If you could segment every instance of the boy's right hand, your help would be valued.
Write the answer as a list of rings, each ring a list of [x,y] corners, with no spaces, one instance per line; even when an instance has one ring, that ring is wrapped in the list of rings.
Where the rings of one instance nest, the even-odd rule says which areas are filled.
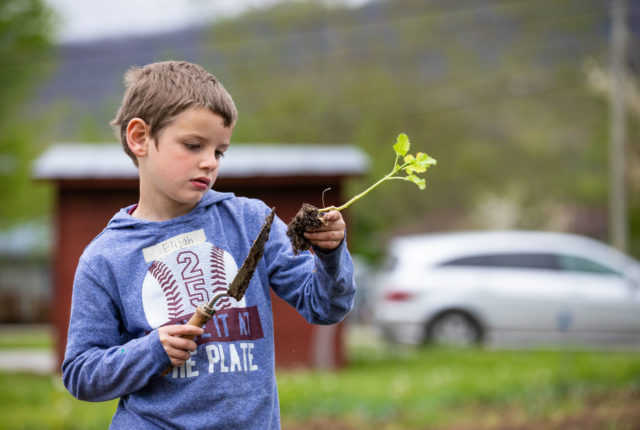
[[[159,327],[158,332],[160,341],[171,361],[172,366],[179,366],[184,364],[191,356],[191,352],[196,350],[197,344],[192,339],[196,336],[203,334],[204,330],[202,328],[189,324],[173,325]],[[187,336],[191,338],[185,338],[181,336]]]

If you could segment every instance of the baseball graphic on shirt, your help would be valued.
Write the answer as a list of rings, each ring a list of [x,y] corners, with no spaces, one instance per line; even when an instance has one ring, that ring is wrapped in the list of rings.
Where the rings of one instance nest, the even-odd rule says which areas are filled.
[[[182,318],[188,319],[198,306],[211,300],[215,295],[226,292],[229,284],[236,275],[238,268],[232,256],[227,252],[208,243],[204,242],[177,250],[153,261],[144,278],[142,289],[142,301],[145,314],[150,326],[156,328],[171,321],[176,321]],[[245,306],[244,298],[239,302],[229,297],[223,297],[216,302],[216,310]]]

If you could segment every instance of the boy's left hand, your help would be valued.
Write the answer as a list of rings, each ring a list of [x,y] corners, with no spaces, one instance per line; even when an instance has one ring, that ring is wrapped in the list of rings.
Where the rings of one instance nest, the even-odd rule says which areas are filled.
[[[337,248],[345,237],[345,223],[340,212],[335,210],[333,210],[324,214],[324,218],[325,224],[318,228],[312,231],[305,232],[304,236],[311,244],[324,250],[330,251]]]

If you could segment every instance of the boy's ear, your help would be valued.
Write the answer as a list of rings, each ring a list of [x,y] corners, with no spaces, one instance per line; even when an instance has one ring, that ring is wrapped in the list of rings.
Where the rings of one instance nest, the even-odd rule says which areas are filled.
[[[151,142],[150,128],[145,121],[139,118],[134,118],[128,122],[126,134],[128,147],[136,157],[143,157],[147,155],[149,141]]]

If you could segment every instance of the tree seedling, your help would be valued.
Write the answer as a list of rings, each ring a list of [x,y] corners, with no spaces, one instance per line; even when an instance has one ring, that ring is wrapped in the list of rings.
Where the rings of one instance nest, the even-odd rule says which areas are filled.
[[[374,189],[384,182],[394,180],[400,180],[415,183],[422,191],[426,186],[426,181],[418,175],[425,173],[429,167],[436,164],[436,160],[424,153],[418,152],[415,156],[410,154],[410,141],[406,134],[401,133],[392,147],[396,155],[393,168],[390,172],[361,193],[355,196],[341,206],[329,206],[320,209],[305,202],[297,214],[288,226],[287,234],[290,240],[295,254],[310,248],[310,244],[304,236],[304,232],[318,228],[323,224],[323,214],[332,210],[342,211],[368,194]]]

